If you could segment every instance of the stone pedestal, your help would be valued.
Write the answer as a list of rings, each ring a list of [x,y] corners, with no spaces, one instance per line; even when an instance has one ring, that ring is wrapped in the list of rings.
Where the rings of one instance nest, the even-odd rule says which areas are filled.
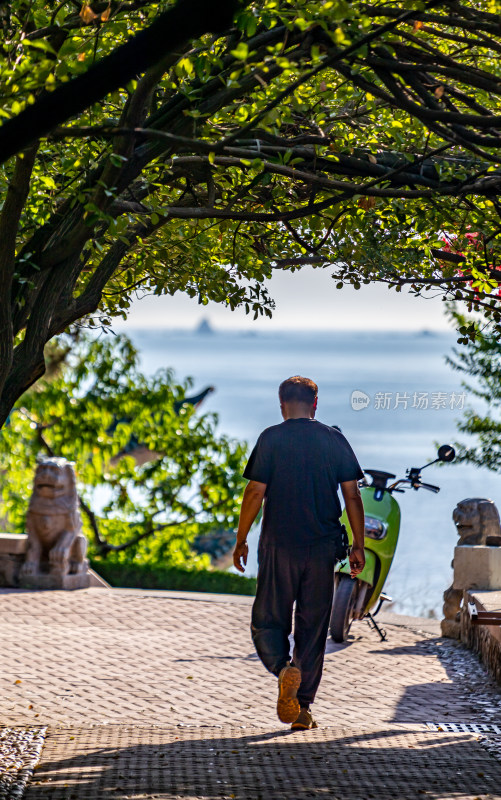
[[[497,590],[501,588],[501,547],[485,546],[465,546],[456,546],[454,553],[454,575],[453,588],[459,590],[469,589],[476,590]]]
[[[40,573],[32,577],[24,577],[19,583],[20,588],[43,590],[72,590],[89,588],[90,584],[90,576],[88,572],[80,572],[82,573],[60,575],[60,574]]]

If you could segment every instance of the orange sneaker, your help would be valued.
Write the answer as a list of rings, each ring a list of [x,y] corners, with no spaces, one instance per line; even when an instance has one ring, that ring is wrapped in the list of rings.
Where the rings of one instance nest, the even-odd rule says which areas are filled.
[[[281,671],[278,677],[278,682],[279,694],[277,704],[277,714],[280,721],[284,723],[292,723],[297,719],[300,711],[300,706],[297,697],[297,692],[301,683],[301,673],[299,669],[288,664]]]

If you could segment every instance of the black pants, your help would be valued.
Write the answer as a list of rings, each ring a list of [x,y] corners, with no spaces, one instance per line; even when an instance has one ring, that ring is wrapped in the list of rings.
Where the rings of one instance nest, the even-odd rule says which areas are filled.
[[[302,680],[298,694],[299,701],[303,706],[313,702],[322,674],[325,648],[333,596],[334,569],[339,551],[339,542],[328,540],[313,545],[288,549],[267,545],[259,545],[258,558],[259,562],[256,597],[253,605],[251,629],[253,641],[259,656],[265,667],[276,676],[290,659],[290,647],[289,638],[292,628],[293,603],[296,603],[294,618],[294,641],[293,664],[301,670]]]

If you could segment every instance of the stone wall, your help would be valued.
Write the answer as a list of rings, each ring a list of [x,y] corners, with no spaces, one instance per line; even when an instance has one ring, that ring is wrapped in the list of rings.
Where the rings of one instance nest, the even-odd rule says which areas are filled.
[[[27,548],[28,536],[25,534],[20,534],[0,533],[0,588],[19,586],[19,572],[24,561]]]
[[[464,599],[461,614],[461,641],[474,652],[478,654],[486,667],[501,685],[501,625],[493,626],[474,624],[468,610],[468,603],[474,603],[479,611],[501,612],[501,591],[477,591],[472,590],[464,592]]]

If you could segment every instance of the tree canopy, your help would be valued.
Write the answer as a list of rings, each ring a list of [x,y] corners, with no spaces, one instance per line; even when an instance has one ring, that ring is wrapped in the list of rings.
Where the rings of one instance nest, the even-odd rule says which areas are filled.
[[[271,316],[273,304],[264,284],[274,269],[295,269],[307,264],[332,269],[336,287],[381,281],[400,290],[405,284],[418,293],[427,287],[482,311],[500,331],[499,263],[500,109],[501,20],[493,0],[391,4],[338,0],[268,0],[241,5],[226,30],[200,35],[173,47],[123,86],[118,76],[115,89],[74,115],[44,120],[48,134],[6,162],[0,174],[0,191],[4,199],[0,220],[0,425],[17,399],[44,372],[44,344],[76,321],[91,316],[105,328],[116,314],[124,316],[136,292],[172,293],[183,291],[203,304],[210,300]],[[92,79],[92,69],[175,6],[171,1],[62,2],[51,8],[40,0],[16,0],[0,9],[4,38],[0,66],[4,128],[31,108],[35,120],[47,96]],[[470,322],[461,327],[465,341],[472,330]]]
[[[501,472],[501,342],[485,325],[480,327],[474,340],[468,342],[466,347],[456,348],[452,357],[447,357],[447,364],[464,375],[463,387],[468,390],[471,401],[478,407],[468,406],[458,424],[458,431],[468,435],[468,441],[455,443],[458,461],[472,464],[478,467],[485,467],[496,472]],[[456,324],[464,326],[470,321],[452,304],[449,308],[449,314]]]

